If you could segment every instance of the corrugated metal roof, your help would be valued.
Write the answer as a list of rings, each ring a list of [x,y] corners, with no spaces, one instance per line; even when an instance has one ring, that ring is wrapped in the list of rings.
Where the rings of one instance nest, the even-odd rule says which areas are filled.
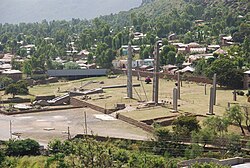
[[[76,69],[74,70],[48,70],[47,73],[49,76],[56,77],[60,77],[69,76],[67,77],[74,76],[97,76],[106,75],[106,73],[107,69]]]

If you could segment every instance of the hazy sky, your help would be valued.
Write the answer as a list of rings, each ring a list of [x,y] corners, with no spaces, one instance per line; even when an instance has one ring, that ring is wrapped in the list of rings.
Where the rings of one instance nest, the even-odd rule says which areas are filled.
[[[0,23],[9,23],[32,22],[38,22],[44,19],[49,20],[60,20],[64,19],[69,20],[73,18],[77,18],[84,19],[84,18],[89,19],[102,15],[104,15],[112,13],[116,13],[120,11],[128,10],[141,4],[141,0],[0,0]]]

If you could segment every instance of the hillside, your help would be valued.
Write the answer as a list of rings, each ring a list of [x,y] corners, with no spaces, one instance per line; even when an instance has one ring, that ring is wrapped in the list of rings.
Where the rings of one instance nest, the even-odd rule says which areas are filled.
[[[126,4],[121,0],[91,0],[93,1],[87,0],[66,0],[68,1],[62,0],[1,0],[0,10],[1,12],[0,23],[5,23],[5,22],[9,23],[32,22],[39,22],[44,19],[49,20],[69,20],[73,18],[90,19],[102,15],[106,15],[112,13],[116,13],[124,10],[128,10],[141,4],[141,0],[126,0]]]
[[[245,20],[249,20],[250,16],[249,14],[250,2],[247,0],[208,0],[210,1],[204,0],[166,0],[145,0],[143,4],[139,7],[123,12],[113,15],[102,16],[100,17],[115,27],[123,27],[129,25],[133,25],[133,19],[137,17],[138,23],[142,25],[144,21],[152,25],[156,24],[157,20],[164,24],[174,21],[178,22],[180,21],[187,20],[192,21],[201,19],[207,21],[211,21],[211,19],[217,20],[221,20],[222,23],[225,22],[227,15],[231,15],[234,17],[238,17],[239,15],[243,16]],[[235,21],[234,18],[228,18],[233,22]],[[170,19],[170,21],[167,20]]]

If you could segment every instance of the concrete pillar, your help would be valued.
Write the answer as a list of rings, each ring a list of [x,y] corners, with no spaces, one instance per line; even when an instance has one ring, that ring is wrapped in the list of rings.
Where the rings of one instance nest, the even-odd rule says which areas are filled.
[[[157,104],[158,104],[158,100],[159,84],[159,41],[157,41],[155,46],[154,55],[154,69],[153,84],[153,92],[152,101],[156,103]]]
[[[129,98],[133,98],[132,87],[133,87],[132,84],[132,49],[131,44],[129,41],[128,48],[128,58],[127,73],[127,97]]]
[[[214,89],[212,86],[210,89],[210,95],[209,108],[209,113],[208,111],[207,115],[214,115],[213,109],[214,110],[213,108],[214,104]]]
[[[177,87],[178,89],[177,98],[180,99],[180,93],[181,83],[180,72],[178,72],[177,75]]]
[[[235,89],[233,92],[233,101],[237,101],[237,93]]]
[[[179,89],[175,88],[173,90],[173,112],[178,112],[178,108],[177,110],[178,106],[178,99],[177,98],[178,94],[178,90]]]
[[[204,86],[205,95],[207,95],[206,83]]]
[[[218,75],[214,74],[213,81],[213,87],[214,91],[213,89],[214,103],[213,101],[214,105],[216,105],[216,90],[217,92],[216,86],[217,80],[217,76]]]

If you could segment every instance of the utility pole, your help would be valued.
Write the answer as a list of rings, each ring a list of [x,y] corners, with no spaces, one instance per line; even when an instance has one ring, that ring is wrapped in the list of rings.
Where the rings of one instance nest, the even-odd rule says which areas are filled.
[[[154,55],[154,70],[153,85],[153,92],[152,101],[156,104],[158,104],[158,100],[159,88],[159,43],[161,42],[157,41],[155,46]]]

